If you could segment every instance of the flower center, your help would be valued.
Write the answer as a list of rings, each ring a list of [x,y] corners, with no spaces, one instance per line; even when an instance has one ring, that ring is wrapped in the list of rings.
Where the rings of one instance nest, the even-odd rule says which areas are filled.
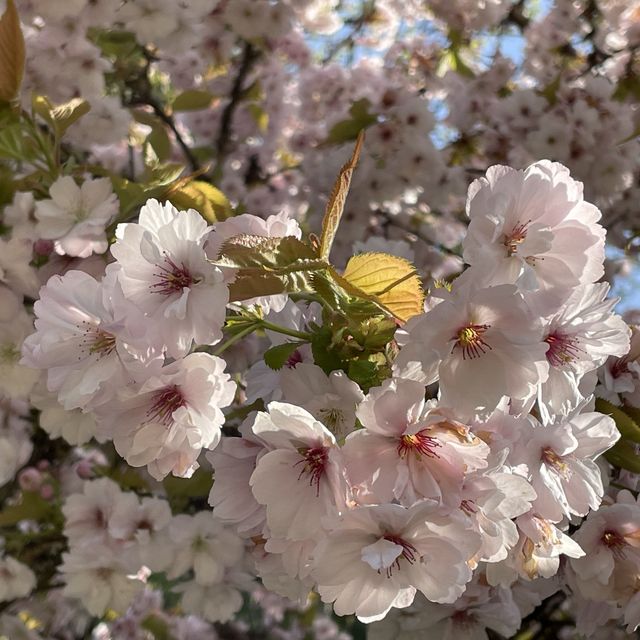
[[[171,385],[156,392],[153,396],[151,405],[146,413],[148,422],[157,422],[168,426],[172,425],[174,412],[187,404],[181,392],[180,388],[176,385]]]
[[[335,429],[344,419],[343,413],[340,409],[334,408],[326,408],[320,410],[319,413],[321,415],[322,421],[325,425],[331,429]]]
[[[562,334],[563,333],[555,332],[546,337],[544,341],[549,345],[546,355],[548,362],[555,367],[561,367],[578,359],[579,355],[583,351],[579,346],[579,340],[575,337]]]
[[[15,344],[11,343],[7,343],[5,344],[0,344],[0,362],[10,364],[12,364],[18,361],[21,354],[19,349],[17,349]]]
[[[545,463],[546,465],[551,467],[561,476],[566,479],[570,477],[571,473],[568,464],[563,461],[563,457],[558,455],[551,447],[545,447],[541,453],[541,461]]]
[[[400,457],[404,458],[412,452],[418,460],[423,455],[434,458],[439,458],[435,450],[442,445],[434,438],[428,435],[425,429],[415,434],[404,435],[400,438],[397,450]]]
[[[108,332],[99,329],[95,331],[93,341],[89,349],[90,353],[97,353],[101,355],[107,355],[115,350],[116,343],[116,339],[114,335]]]
[[[167,296],[182,292],[184,288],[188,288],[197,283],[197,279],[193,277],[184,263],[176,264],[172,258],[165,254],[163,264],[157,265],[159,271],[153,275],[159,280],[150,285],[151,292]]]
[[[319,496],[320,486],[321,479],[324,475],[328,461],[328,447],[319,446],[317,447],[300,449],[299,452],[302,458],[295,466],[304,465],[297,480],[306,474],[309,478],[309,486],[315,485],[316,489],[316,496]]]
[[[629,373],[628,360],[628,356],[624,356],[615,361],[610,368],[610,374],[614,379],[626,373]]]
[[[402,551],[392,564],[386,569],[387,577],[391,577],[394,567],[400,570],[400,559],[403,558],[410,564],[415,563],[419,558],[417,549],[411,544],[399,536],[387,533],[383,537],[383,539],[402,547]]]
[[[515,225],[510,234],[505,234],[503,243],[507,250],[507,255],[510,257],[517,254],[519,245],[523,243],[526,237],[528,228],[532,220],[529,220],[523,224],[519,223]]]
[[[601,540],[604,545],[611,550],[615,557],[624,557],[624,547],[626,546],[626,542],[623,536],[617,532],[612,530],[607,530],[603,534]]]
[[[457,347],[462,348],[463,359],[473,359],[479,357],[493,348],[485,341],[483,336],[490,326],[486,324],[470,324],[458,330],[457,334],[452,338],[455,342],[453,349]]]
[[[84,333],[79,345],[80,355],[79,359],[88,355],[94,355],[100,358],[110,355],[116,348],[116,336],[84,320],[78,328]]]
[[[288,358],[285,363],[285,366],[290,369],[294,368],[302,362],[302,355],[297,348]]]
[[[460,509],[470,516],[474,515],[478,510],[473,500],[463,499],[460,504]]]

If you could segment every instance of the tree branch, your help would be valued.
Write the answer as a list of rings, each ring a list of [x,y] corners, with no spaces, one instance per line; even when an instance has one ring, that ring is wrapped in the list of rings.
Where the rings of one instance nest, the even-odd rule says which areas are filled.
[[[216,168],[214,174],[220,171],[231,137],[231,129],[232,119],[236,109],[242,97],[245,81],[254,63],[260,55],[259,51],[250,43],[245,43],[244,49],[236,77],[233,83],[229,100],[222,113],[220,127],[215,146],[217,161]]]

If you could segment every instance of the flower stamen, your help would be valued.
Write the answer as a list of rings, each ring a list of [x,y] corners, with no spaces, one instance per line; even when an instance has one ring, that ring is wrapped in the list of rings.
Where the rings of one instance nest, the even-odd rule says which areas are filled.
[[[402,547],[402,552],[391,565],[386,570],[387,577],[390,578],[392,575],[394,567],[399,570],[400,568],[400,559],[403,558],[410,564],[414,564],[419,558],[417,549],[411,544],[402,538],[393,534],[388,534],[383,535],[383,539]]]
[[[177,385],[173,385],[160,390],[154,394],[152,403],[146,414],[148,422],[158,422],[167,426],[171,425],[173,421],[173,413],[177,410],[187,404],[180,389]]]
[[[172,258],[165,254],[164,259],[164,265],[157,265],[159,271],[153,275],[159,280],[150,285],[151,292],[167,296],[182,292],[184,288],[188,288],[197,282],[184,263],[176,264]]]
[[[470,324],[460,329],[452,339],[456,341],[452,349],[459,347],[462,349],[463,359],[472,359],[477,358],[493,348],[484,340],[483,336],[490,326],[486,324]]]
[[[583,350],[578,346],[579,342],[578,338],[557,332],[554,332],[546,337],[544,341],[549,345],[546,355],[548,362],[555,367],[561,367],[578,359],[579,355]]]
[[[515,225],[510,234],[505,234],[503,243],[507,250],[508,258],[517,254],[519,245],[523,243],[526,238],[528,227],[533,221],[529,220],[524,223],[519,223]]]
[[[328,461],[328,447],[319,446],[317,447],[299,449],[299,453],[304,457],[293,466],[304,465],[299,475],[298,480],[305,474],[309,476],[309,486],[315,485],[316,489],[316,496],[319,496],[321,479],[324,475]]]
[[[400,457],[404,458],[412,452],[418,460],[423,455],[433,458],[440,458],[434,450],[442,446],[436,439],[428,435],[425,429],[415,434],[404,435],[400,438],[397,450]]]
[[[541,461],[545,463],[547,466],[551,467],[561,476],[566,479],[570,478],[571,472],[567,463],[563,461],[563,457],[559,455],[550,447],[547,447],[541,451]]]

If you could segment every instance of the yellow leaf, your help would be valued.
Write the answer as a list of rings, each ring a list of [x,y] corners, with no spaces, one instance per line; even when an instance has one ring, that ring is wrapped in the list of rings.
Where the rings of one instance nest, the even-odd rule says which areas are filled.
[[[349,191],[352,175],[358,161],[364,139],[364,133],[362,130],[357,138],[353,153],[349,161],[341,168],[340,173],[334,185],[328,201],[323,220],[320,242],[320,257],[325,260],[328,259],[330,252],[344,208],[345,202]]]
[[[69,127],[90,111],[91,107],[87,101],[81,98],[75,98],[66,103],[58,105],[54,105],[46,96],[34,95],[32,98],[32,104],[33,110],[45,120],[51,127],[58,137],[62,136]]]
[[[193,208],[200,212],[203,217],[210,223],[226,219],[232,215],[231,205],[225,195],[218,189],[206,182],[193,180],[193,181],[181,185],[176,189],[172,191],[169,198],[174,205],[180,208]]]
[[[0,19],[0,102],[12,103],[18,95],[24,73],[25,55],[24,37],[21,29],[19,17],[13,0],[7,0],[6,10]]]
[[[420,279],[413,265],[403,258],[383,253],[365,253],[351,257],[338,284],[347,284],[347,292],[376,302],[384,307],[397,318],[404,321],[423,312],[424,293]]]

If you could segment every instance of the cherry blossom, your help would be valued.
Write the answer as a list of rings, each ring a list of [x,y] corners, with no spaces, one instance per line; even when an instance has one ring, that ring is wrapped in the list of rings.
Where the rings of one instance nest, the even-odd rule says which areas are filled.
[[[383,618],[391,607],[404,608],[412,603],[418,589],[430,600],[437,602],[452,602],[461,595],[472,574],[466,562],[479,546],[479,536],[472,531],[463,516],[451,514],[441,515],[432,503],[418,503],[410,508],[392,504],[360,507],[343,515],[318,550],[315,572],[319,593],[324,601],[334,602],[334,610],[340,615],[354,613],[366,622]]]
[[[118,202],[108,179],[104,178],[85,180],[79,187],[71,176],[64,176],[55,181],[50,189],[51,200],[36,201],[35,216],[37,220],[36,233],[42,238],[54,240],[56,253],[85,258],[93,253],[104,253],[108,247],[105,231],[105,227],[115,216],[118,210]]]
[[[149,318],[159,346],[166,349],[171,358],[185,356],[194,340],[200,344],[213,344],[220,339],[228,293],[222,272],[207,261],[204,246],[210,228],[195,210],[180,212],[168,203],[163,205],[151,199],[140,211],[139,222],[119,225],[116,231],[117,240],[110,250],[117,261],[113,269],[126,298],[135,304]]]

